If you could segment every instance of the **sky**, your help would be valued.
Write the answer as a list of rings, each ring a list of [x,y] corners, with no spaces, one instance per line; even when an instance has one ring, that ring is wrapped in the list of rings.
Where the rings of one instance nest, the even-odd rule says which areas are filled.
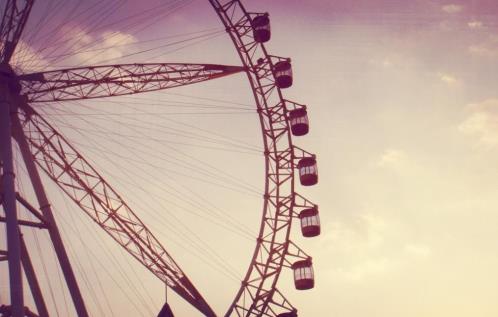
[[[322,1],[256,0],[244,2],[250,12],[270,12],[273,39],[265,46],[274,55],[292,57],[295,84],[283,92],[286,98],[309,106],[310,134],[294,139],[296,145],[318,155],[319,185],[309,188],[298,187],[298,192],[319,205],[323,233],[317,238],[302,238],[296,221],[291,239],[313,257],[316,285],[312,291],[294,290],[291,271],[283,271],[278,285],[302,316],[381,317],[498,316],[498,269],[497,234],[498,142],[498,5],[493,1],[378,0],[364,1]],[[252,255],[262,205],[263,161],[260,131],[249,86],[243,73],[232,77],[158,93],[106,100],[36,105],[109,180],[152,229],[219,315],[223,314],[237,290]],[[68,0],[63,7],[44,8],[38,1],[15,63],[21,73],[83,65],[143,62],[200,62],[240,65],[237,55],[208,1],[168,1],[172,6],[152,11],[161,1],[148,0],[139,2],[129,1],[112,8],[113,14],[104,19],[97,14],[107,8],[85,12],[85,6]],[[45,178],[55,212],[94,316],[132,313],[149,317],[158,311],[164,299],[164,286],[123,252]],[[73,315],[43,233],[26,232],[36,263],[45,276],[42,281],[55,316]],[[197,315],[170,291],[167,296],[177,316]],[[1,264],[0,303],[7,299],[6,266]],[[32,195],[20,167],[19,186],[28,198]],[[159,19],[129,16],[150,9]],[[62,27],[55,28],[73,10],[80,13]],[[35,23],[50,11],[44,30]]]

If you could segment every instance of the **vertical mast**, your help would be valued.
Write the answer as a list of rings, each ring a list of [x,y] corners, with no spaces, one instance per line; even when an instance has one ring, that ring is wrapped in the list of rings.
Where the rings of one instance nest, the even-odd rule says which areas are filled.
[[[24,316],[24,306],[21,263],[21,259],[20,238],[18,225],[14,179],[15,179],[12,149],[11,126],[11,103],[8,85],[8,81],[4,73],[0,73],[0,148],[2,164],[2,190],[3,206],[5,213],[6,223],[8,260],[10,291],[13,317],[20,317]]]

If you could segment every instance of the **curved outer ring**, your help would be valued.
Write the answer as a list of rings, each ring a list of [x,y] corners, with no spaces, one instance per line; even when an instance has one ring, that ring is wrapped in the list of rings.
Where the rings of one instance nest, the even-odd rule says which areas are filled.
[[[263,44],[256,43],[252,36],[251,18],[239,0],[209,0],[225,26],[237,50],[246,71],[255,99],[262,130],[265,159],[265,190],[263,210],[260,230],[251,263],[240,288],[225,316],[275,316],[279,313],[295,311],[293,307],[276,288],[279,276],[283,267],[289,244],[289,238],[291,227],[294,203],[294,153],[285,104],[280,89],[276,86],[272,71],[273,66],[272,57],[267,52]]]

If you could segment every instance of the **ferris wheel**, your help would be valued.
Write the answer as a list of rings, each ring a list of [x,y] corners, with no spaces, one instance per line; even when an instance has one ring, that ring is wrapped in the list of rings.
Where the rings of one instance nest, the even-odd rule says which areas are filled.
[[[75,101],[131,95],[190,85],[245,72],[253,96],[262,134],[265,178],[260,227],[252,257],[240,287],[224,316],[258,316],[297,317],[297,310],[278,287],[281,272],[286,269],[292,270],[296,290],[306,290],[314,287],[314,275],[311,257],[291,240],[292,223],[298,221],[303,237],[314,237],[320,235],[320,226],[318,206],[298,193],[297,180],[301,186],[312,186],[318,183],[317,161],[315,155],[294,145],[293,138],[306,135],[309,130],[307,107],[303,104],[286,99],[282,90],[292,87],[293,77],[291,59],[270,54],[263,44],[271,40],[270,17],[268,13],[248,12],[240,0],[209,0],[230,38],[240,58],[241,66],[193,63],[157,63],[75,67],[54,70],[20,73],[11,64],[35,0],[6,0],[0,27],[0,97],[1,185],[3,214],[0,219],[4,224],[7,240],[6,250],[0,250],[0,261],[8,263],[10,303],[1,303],[0,316],[49,316],[47,305],[39,285],[37,273],[30,261],[29,248],[21,235],[25,227],[43,229],[48,232],[75,309],[78,316],[90,316],[60,233],[40,171],[44,172],[68,197],[123,248],[174,292],[205,316],[217,315],[173,257],[140,218],[139,211],[135,211],[94,166],[36,107],[42,103]],[[15,182],[17,160],[13,156],[14,140],[17,144],[24,167],[36,198],[36,204],[20,194]],[[27,280],[36,308],[36,314],[24,305],[23,274]],[[18,205],[30,212],[36,221],[18,219]],[[167,302],[158,316],[173,316]]]

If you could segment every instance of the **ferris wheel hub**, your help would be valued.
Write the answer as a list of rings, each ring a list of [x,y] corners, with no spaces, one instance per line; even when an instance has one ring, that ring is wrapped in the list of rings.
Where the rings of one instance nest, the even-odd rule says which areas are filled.
[[[2,84],[7,86],[9,92],[14,95],[18,95],[19,94],[21,90],[21,86],[17,75],[10,65],[7,63],[1,63],[0,66],[0,85],[3,85]]]

